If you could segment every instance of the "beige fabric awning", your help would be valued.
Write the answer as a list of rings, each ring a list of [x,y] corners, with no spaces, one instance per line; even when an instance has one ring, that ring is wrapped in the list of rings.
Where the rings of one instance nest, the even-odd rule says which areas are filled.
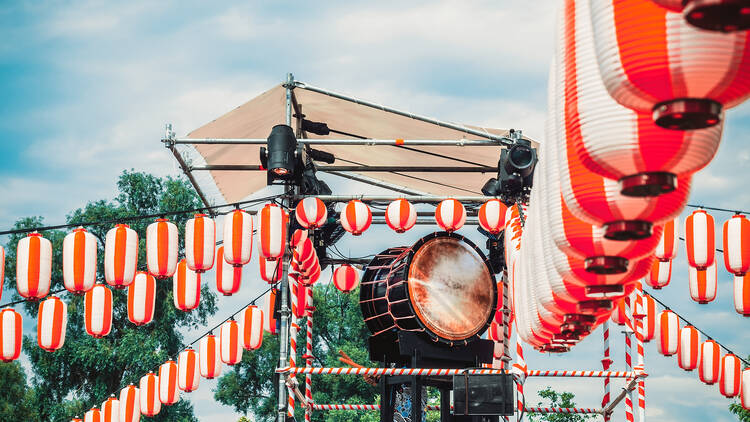
[[[326,123],[330,129],[375,139],[477,140],[482,138],[476,136],[314,92],[296,88],[294,92],[297,108],[308,120]],[[317,145],[313,147],[332,153],[336,158],[336,165],[388,166],[448,166],[471,167],[476,165],[423,153],[428,152],[486,166],[496,167],[501,146],[409,146],[410,150],[398,146],[334,145]],[[285,123],[285,89],[279,85],[188,134],[190,139],[215,138],[238,138],[251,139],[266,138],[274,125]],[[464,195],[479,194],[481,186],[494,174],[442,172],[364,172],[364,176],[418,191],[438,195]],[[240,201],[266,186],[266,174],[260,171],[210,170],[210,177],[227,203]],[[216,145],[198,144],[192,146],[208,165],[258,165],[260,145]],[[325,136],[306,134],[306,138],[355,139],[350,136],[332,133]],[[508,136],[507,130],[466,126],[502,136]]]

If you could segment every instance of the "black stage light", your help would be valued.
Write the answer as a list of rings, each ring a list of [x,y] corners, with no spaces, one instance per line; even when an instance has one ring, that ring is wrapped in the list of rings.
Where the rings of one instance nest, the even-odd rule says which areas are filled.
[[[289,179],[294,178],[299,156],[297,149],[297,141],[291,127],[287,125],[277,125],[272,128],[271,133],[267,139],[267,148],[261,148],[260,154],[261,162],[269,173],[269,180],[276,179]]]
[[[502,149],[498,163],[498,174],[496,178],[489,179],[484,185],[481,190],[484,195],[500,197],[507,205],[519,201],[526,204],[533,182],[533,175],[538,159],[536,149],[531,146],[531,142],[520,137],[514,140],[514,144],[507,149]]]
[[[454,407],[453,414],[457,416],[462,415],[492,415],[509,416],[514,414],[515,408],[513,381],[512,375],[508,374],[498,375],[454,375],[453,380],[453,393]]]

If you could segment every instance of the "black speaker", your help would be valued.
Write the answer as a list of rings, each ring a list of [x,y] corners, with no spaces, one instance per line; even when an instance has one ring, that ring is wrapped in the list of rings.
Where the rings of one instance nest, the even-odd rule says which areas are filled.
[[[515,410],[513,380],[511,374],[500,374],[498,375],[457,375],[453,377],[453,393],[454,415],[492,415],[509,416],[514,415]]]

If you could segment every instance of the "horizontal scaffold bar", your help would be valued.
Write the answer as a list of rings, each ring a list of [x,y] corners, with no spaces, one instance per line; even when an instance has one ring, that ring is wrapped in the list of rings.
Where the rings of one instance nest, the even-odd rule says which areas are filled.
[[[276,373],[282,373],[323,375],[375,375],[398,376],[432,376],[473,375],[491,375],[506,374],[507,371],[496,369],[455,369],[421,368],[363,368],[341,367],[288,367],[276,369]],[[626,371],[528,371],[525,376],[530,377],[572,377],[595,378],[632,378],[645,376],[644,372]]]
[[[574,408],[552,407],[526,407],[522,410],[527,413],[554,414],[558,413],[567,414],[602,414],[605,410],[594,408]],[[312,404],[312,409],[320,411],[352,410],[356,411],[375,411],[380,409],[380,404]],[[441,410],[439,405],[427,405],[424,410],[431,411]]]
[[[447,199],[454,199],[463,203],[483,203],[495,197],[483,196],[442,196],[420,195],[397,195],[327,195],[309,196],[318,198],[324,202],[347,202],[355,199],[364,202],[388,202],[399,199],[405,199],[414,203],[437,203]],[[300,200],[308,196],[297,196],[292,199]]]
[[[337,172],[405,172],[428,173],[440,172],[447,173],[496,173],[498,168],[487,166],[355,166],[338,166],[330,165],[328,166],[316,166],[316,171]],[[193,166],[188,169],[191,171],[267,171],[260,165],[243,165],[215,164],[213,165]]]
[[[298,139],[298,143],[302,144],[315,145],[382,146],[494,146],[503,146],[497,141],[487,139],[481,140],[469,140],[465,139],[447,140],[407,139]],[[168,141],[174,144],[199,145],[267,145],[267,139],[222,138],[176,138]]]

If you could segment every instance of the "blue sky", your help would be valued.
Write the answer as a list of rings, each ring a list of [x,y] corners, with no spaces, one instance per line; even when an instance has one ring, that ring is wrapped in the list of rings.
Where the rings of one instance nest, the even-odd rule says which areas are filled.
[[[42,215],[52,224],[64,220],[66,212],[91,200],[112,197],[117,174],[130,167],[163,175],[178,175],[174,160],[159,142],[165,122],[171,122],[180,136],[279,83],[290,70],[301,80],[426,115],[478,125],[521,128],[526,135],[543,140],[548,66],[554,46],[553,25],[557,2],[549,1],[438,1],[328,2],[321,4],[290,2],[123,2],[5,2],[0,10],[0,193],[0,227],[9,227],[19,216]],[[674,358],[663,358],[652,345],[647,347],[647,398],[649,415],[660,420],[733,420],[717,387],[702,386],[695,375],[679,371]],[[712,164],[694,178],[691,203],[750,210],[750,194],[745,187],[750,171],[750,151],[745,140],[750,134],[750,104],[728,111],[722,147]],[[702,307],[689,300],[684,249],[675,266],[672,284],[657,295],[682,314],[740,353],[750,353],[749,323],[734,312],[731,301],[731,278],[721,269],[718,300]],[[566,356],[547,356],[528,351],[527,359],[533,368],[600,368],[600,332],[596,332]],[[551,385],[577,392],[581,406],[596,406],[601,393],[599,382],[531,380],[527,392]],[[191,397],[202,420],[233,415],[231,409],[213,403],[210,383],[205,383]],[[217,321],[236,309],[261,286],[245,285],[238,298],[222,299]],[[356,255],[375,252],[348,236],[339,247]],[[372,241],[388,245],[387,231],[377,229],[365,235]],[[432,228],[424,227],[398,239],[409,244]],[[714,212],[719,227],[729,215]],[[616,364],[622,364],[620,348],[615,353]],[[361,188],[347,184],[339,187],[355,191]],[[623,420],[622,410],[617,412],[614,420]]]

